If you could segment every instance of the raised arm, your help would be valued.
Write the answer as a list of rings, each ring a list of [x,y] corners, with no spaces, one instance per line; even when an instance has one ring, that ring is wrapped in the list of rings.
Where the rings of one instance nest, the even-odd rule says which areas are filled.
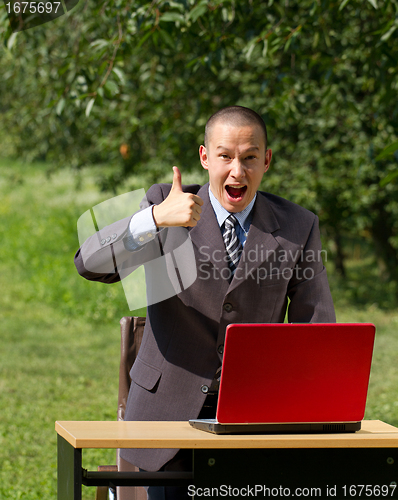
[[[200,218],[201,208],[203,201],[195,193],[199,186],[188,186],[184,189],[181,183],[181,175],[177,167],[173,167],[173,185],[162,184],[151,186],[140,205],[140,211],[132,215],[105,227],[87,239],[75,254],[75,265],[80,275],[90,280],[111,283],[121,280],[120,273],[124,276],[132,272],[141,265],[158,258],[162,255],[162,240],[167,236],[167,230],[163,231],[158,230],[169,227],[190,227],[195,225]]]

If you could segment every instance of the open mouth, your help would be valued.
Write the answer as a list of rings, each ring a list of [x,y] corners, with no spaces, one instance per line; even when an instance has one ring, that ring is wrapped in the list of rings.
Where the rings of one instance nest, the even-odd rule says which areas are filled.
[[[239,186],[227,185],[226,188],[227,193],[230,199],[235,200],[233,201],[238,201],[242,199],[247,189],[247,185]]]

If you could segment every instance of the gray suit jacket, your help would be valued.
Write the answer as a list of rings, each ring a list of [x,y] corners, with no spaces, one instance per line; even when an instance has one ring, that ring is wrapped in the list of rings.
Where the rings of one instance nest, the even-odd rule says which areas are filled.
[[[141,348],[130,374],[132,382],[124,420],[187,420],[198,416],[206,396],[204,386],[209,387],[221,360],[226,326],[231,323],[283,323],[289,301],[288,320],[295,323],[318,322],[335,322],[335,314],[326,274],[322,261],[318,218],[307,210],[275,195],[259,192],[254,206],[253,219],[241,259],[233,279],[229,283],[224,243],[209,197],[207,184],[202,187],[197,185],[185,186],[184,190],[198,194],[204,201],[201,218],[196,227],[186,229],[172,228],[159,232],[156,238],[141,249],[133,252],[126,250],[124,243],[131,216],[109,226],[87,240],[76,254],[75,261],[79,273],[88,279],[112,283],[142,264],[146,265],[147,288],[150,295],[158,280],[169,281],[169,286],[175,288],[176,293],[165,300],[148,306],[145,330]],[[152,260],[176,251],[188,236],[192,242],[198,275],[191,286],[183,287],[185,267],[190,264],[182,258],[170,260],[154,274],[149,265]],[[157,470],[173,457],[177,450],[121,450],[123,458],[145,470]],[[150,187],[141,208],[162,202],[169,193],[171,185],[161,184]],[[170,263],[178,269],[170,272]]]

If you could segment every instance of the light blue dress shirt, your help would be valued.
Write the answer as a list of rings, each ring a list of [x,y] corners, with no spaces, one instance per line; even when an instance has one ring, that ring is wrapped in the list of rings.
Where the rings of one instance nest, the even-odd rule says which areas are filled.
[[[257,194],[255,194],[254,198],[244,210],[240,212],[232,213],[236,218],[238,222],[235,228],[236,232],[238,238],[244,247],[250,227],[253,218],[252,209],[254,205],[256,198]],[[225,221],[231,213],[227,211],[213,194],[209,185],[209,197],[219,225],[222,233],[223,234],[225,230]]]

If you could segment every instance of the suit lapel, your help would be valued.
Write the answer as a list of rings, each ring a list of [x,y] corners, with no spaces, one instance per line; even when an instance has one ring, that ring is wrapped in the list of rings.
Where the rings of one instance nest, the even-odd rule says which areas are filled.
[[[279,244],[272,233],[280,228],[279,224],[271,207],[265,197],[259,192],[254,206],[253,219],[246,242],[235,276],[229,286],[228,293],[237,287],[244,279],[267,259],[267,255],[277,250]],[[229,269],[225,259],[225,247],[221,232],[212,206],[209,198],[208,183],[199,189],[197,194],[203,201],[201,218],[197,225],[190,230],[190,237],[198,252],[199,258],[202,262],[210,260],[220,275],[223,283],[228,284],[227,278]]]
[[[215,215],[214,210],[211,204],[208,191],[210,185],[207,183],[199,189],[197,195],[200,196],[204,203],[202,209],[201,218],[196,226],[190,230],[190,235],[192,242],[198,251],[199,258],[202,262],[210,260],[222,277],[228,276],[229,269],[225,259],[225,247],[220,228]]]
[[[244,278],[248,276],[265,261],[267,260],[267,255],[271,255],[278,249],[279,244],[272,233],[278,230],[280,226],[272,209],[264,195],[258,192],[255,204],[253,210],[253,219],[239,264],[234,277],[230,285],[229,291],[233,290],[241,283]]]

